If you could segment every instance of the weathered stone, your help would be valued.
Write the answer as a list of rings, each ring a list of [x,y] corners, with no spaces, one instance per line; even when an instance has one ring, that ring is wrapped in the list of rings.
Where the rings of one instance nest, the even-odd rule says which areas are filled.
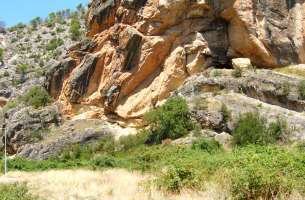
[[[59,95],[58,91],[59,91],[62,89],[63,83],[68,74],[76,67],[76,63],[74,59],[69,58],[65,60],[62,60],[64,61],[54,63],[50,68],[47,73],[47,89],[50,93],[52,97],[57,98]]]
[[[251,60],[247,58],[235,58],[237,59],[232,59],[232,65],[234,69],[238,69],[245,70],[253,68],[252,63],[251,65]]]
[[[19,148],[26,144],[35,142],[36,141],[43,137],[40,133],[47,128],[51,124],[59,125],[61,121],[61,118],[58,112],[57,107],[53,106],[49,106],[39,110],[28,107],[19,109],[14,109],[7,113],[4,125],[5,125],[5,129],[7,136],[7,140],[9,149],[9,153],[14,153],[18,152]]]
[[[66,93],[70,94],[66,97],[72,102],[77,103],[80,98],[84,95],[86,94],[90,79],[94,72],[97,62],[98,58],[97,56],[88,54],[84,59],[82,63],[74,70],[73,76],[68,79],[67,83],[68,91],[70,91]]]

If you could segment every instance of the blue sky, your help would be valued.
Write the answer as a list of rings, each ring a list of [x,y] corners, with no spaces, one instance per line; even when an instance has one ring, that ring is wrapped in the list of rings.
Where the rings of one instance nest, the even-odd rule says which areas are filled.
[[[48,15],[48,13],[57,11],[68,8],[73,9],[80,3],[84,5],[88,3],[88,0],[0,0],[0,21],[4,21],[7,26],[13,26],[19,22],[28,23],[32,19],[37,16],[44,18]]]

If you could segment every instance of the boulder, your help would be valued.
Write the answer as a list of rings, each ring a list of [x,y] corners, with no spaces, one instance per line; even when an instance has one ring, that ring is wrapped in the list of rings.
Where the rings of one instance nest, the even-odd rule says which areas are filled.
[[[6,118],[4,122],[5,129],[6,135],[7,133],[7,138],[9,153],[15,153],[19,151],[21,147],[27,144],[31,143],[36,142],[43,138],[45,136],[42,134],[47,134],[47,131],[44,131],[52,124],[59,125],[61,121],[60,115],[56,106],[48,106],[41,109],[35,109],[31,107],[19,108],[12,109],[6,114]]]
[[[234,58],[236,59],[232,59],[232,65],[234,69],[238,69],[245,70],[252,69],[253,67],[251,63],[251,60],[248,58]]]

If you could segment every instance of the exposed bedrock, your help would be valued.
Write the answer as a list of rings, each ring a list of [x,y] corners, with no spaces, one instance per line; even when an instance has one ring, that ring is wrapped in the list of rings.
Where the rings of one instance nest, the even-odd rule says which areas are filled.
[[[89,10],[87,20],[88,32],[93,44],[82,53],[80,49],[73,49],[70,54],[76,61],[77,65],[63,80],[63,84],[59,83],[55,86],[62,86],[59,100],[65,103],[67,111],[71,104],[82,104],[97,105],[104,108],[108,112],[114,113],[123,118],[138,118],[149,109],[165,99],[190,76],[212,66],[219,67],[230,67],[231,59],[237,57],[245,57],[250,58],[252,63],[260,67],[272,68],[297,63],[305,63],[305,5],[304,0],[180,0],[173,1],[169,0],[92,0],[89,4]]]

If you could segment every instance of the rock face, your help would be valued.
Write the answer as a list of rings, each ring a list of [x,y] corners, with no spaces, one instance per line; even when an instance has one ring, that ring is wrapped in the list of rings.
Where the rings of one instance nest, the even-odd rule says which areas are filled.
[[[304,0],[182,0],[92,0],[89,5],[89,10],[87,18],[88,34],[92,39],[93,45],[81,54],[79,49],[70,53],[79,64],[66,78],[63,82],[59,100],[66,104],[66,109],[70,109],[72,104],[89,104],[104,107],[107,112],[115,113],[119,116],[125,118],[135,118],[139,117],[150,108],[168,97],[170,93],[182,84],[186,78],[211,66],[226,66],[230,67],[231,59],[238,57],[249,58],[254,65],[271,68],[296,63],[305,63],[305,5]]]
[[[59,125],[61,121],[61,118],[59,114],[58,110],[56,106],[49,106],[39,110],[37,110],[31,107],[28,107],[20,109],[13,109],[6,113],[5,120],[2,126],[4,125],[7,136],[8,149],[9,153],[15,153],[19,151],[20,147],[26,144],[36,142],[45,136],[40,134],[47,134],[47,131],[44,131],[52,124]],[[1,141],[1,146],[3,146],[4,141]],[[4,140],[4,138],[1,139]]]

